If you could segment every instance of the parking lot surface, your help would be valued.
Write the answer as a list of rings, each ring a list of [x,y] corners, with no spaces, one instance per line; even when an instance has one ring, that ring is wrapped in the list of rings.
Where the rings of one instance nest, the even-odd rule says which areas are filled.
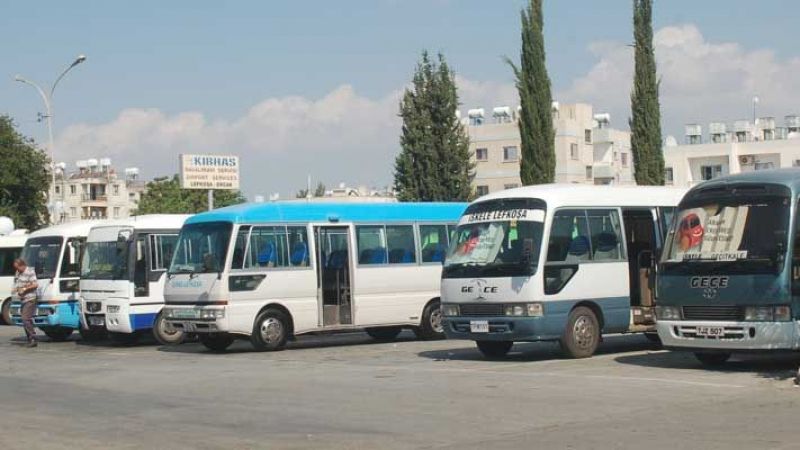
[[[164,348],[153,343],[127,347],[71,341],[62,343],[42,342],[35,350],[21,347],[20,328],[0,327],[0,448],[233,448],[480,449],[559,448],[668,449],[800,448],[800,392],[791,381],[800,358],[794,356],[737,358],[720,370],[703,369],[691,355],[659,351],[642,336],[614,336],[606,338],[597,356],[586,360],[563,360],[555,343],[516,345],[505,361],[486,361],[468,341],[417,342],[406,332],[397,343],[377,344],[364,334],[302,337],[280,353],[256,353],[244,342],[236,343],[227,354],[212,354],[196,343]]]

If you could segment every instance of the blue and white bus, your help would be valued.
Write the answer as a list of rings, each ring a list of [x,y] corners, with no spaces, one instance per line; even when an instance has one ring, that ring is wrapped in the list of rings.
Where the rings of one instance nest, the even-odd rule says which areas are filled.
[[[503,357],[517,341],[558,341],[567,355],[578,358],[592,356],[604,333],[645,332],[655,340],[654,302],[651,279],[653,260],[660,253],[667,224],[685,190],[672,188],[557,185],[541,185],[507,190],[479,198],[468,207],[460,221],[446,258],[442,282],[442,309],[447,337],[474,340],[479,350],[488,357]]]
[[[279,350],[296,334],[364,329],[378,340],[393,340],[403,328],[411,328],[422,338],[442,337],[439,295],[439,278],[450,234],[466,206],[462,203],[329,203],[287,202],[240,205],[199,214],[188,219],[181,231],[166,283],[164,316],[169,326],[181,331],[197,333],[202,343],[211,350],[224,350],[237,338],[246,338],[259,350]]]
[[[745,173],[718,178],[701,184],[691,189],[679,206],[659,268],[657,288],[658,294],[658,332],[665,348],[693,352],[701,363],[711,365],[723,364],[736,352],[796,351],[800,349],[800,221],[800,169],[781,169]]]

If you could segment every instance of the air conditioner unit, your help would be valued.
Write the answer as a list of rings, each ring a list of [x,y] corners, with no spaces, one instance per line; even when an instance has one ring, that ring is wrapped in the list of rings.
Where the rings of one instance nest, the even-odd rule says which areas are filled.
[[[753,155],[743,155],[739,156],[739,161],[740,165],[754,165],[755,163],[755,156]]]

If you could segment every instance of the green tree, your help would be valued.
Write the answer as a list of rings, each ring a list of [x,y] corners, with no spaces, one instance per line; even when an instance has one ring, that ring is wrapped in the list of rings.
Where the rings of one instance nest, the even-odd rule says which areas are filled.
[[[313,197],[324,197],[326,190],[326,186],[320,181],[313,192]],[[309,189],[299,189],[295,195],[296,198],[307,198],[309,193]]]
[[[206,211],[208,207],[207,190],[181,189],[178,174],[172,177],[163,177],[157,178],[147,184],[145,193],[141,197],[135,214],[139,215],[150,214],[192,214]],[[217,208],[246,202],[244,197],[240,191],[216,190],[214,194],[214,207]]]
[[[15,223],[17,227],[34,230],[48,222],[47,199],[47,194],[51,181],[50,172],[48,171],[49,159],[44,151],[37,148],[33,140],[24,136],[18,132],[12,119],[5,115],[0,115],[0,215],[10,217]]]
[[[521,110],[518,122],[521,139],[521,152],[520,177],[523,185],[551,183],[555,180],[556,161],[554,144],[555,134],[552,117],[552,101],[550,80],[546,68],[543,29],[542,0],[531,0],[527,9],[521,11],[521,37],[522,41],[520,66],[515,65],[508,57],[505,61],[511,66],[516,78],[516,86],[519,93]]]
[[[631,146],[634,165],[634,174],[638,185],[664,185],[664,160],[661,145],[661,135],[659,91],[653,42],[652,17],[652,0],[633,0],[633,17],[635,46],[635,69],[631,102],[632,117],[629,122],[631,133]]]
[[[400,140],[401,150],[395,161],[394,183],[399,201],[461,201],[469,199],[472,193],[471,184],[474,166],[470,159],[469,138],[455,113],[458,107],[458,97],[454,73],[447,64],[443,55],[439,54],[436,61],[432,61],[427,51],[423,51],[421,60],[416,66],[411,88],[406,89],[400,104],[400,116],[403,122]]]

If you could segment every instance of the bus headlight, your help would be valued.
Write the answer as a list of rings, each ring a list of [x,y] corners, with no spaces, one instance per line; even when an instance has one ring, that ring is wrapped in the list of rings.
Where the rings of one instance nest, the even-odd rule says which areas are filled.
[[[108,305],[107,308],[107,312],[110,313],[118,313],[120,309],[120,306],[118,305]]]
[[[163,313],[164,317],[169,318],[173,318],[174,316],[174,309],[170,308],[163,308]]]
[[[544,309],[542,303],[528,303],[527,306],[527,315],[533,317],[540,317],[544,315]]]
[[[512,305],[514,304],[509,304],[504,306],[504,314],[507,316],[523,316],[527,313],[524,305],[520,304]]]
[[[225,315],[225,311],[222,309],[203,309],[200,314],[200,318],[205,319],[222,319]]]
[[[679,307],[673,306],[657,306],[656,309],[657,320],[681,320],[681,311]]]
[[[745,307],[744,321],[774,321],[773,307],[760,306]]]
[[[442,307],[442,314],[445,316],[458,316],[459,314],[459,308],[457,304],[443,304]]]
[[[777,321],[790,321],[792,317],[791,310],[790,306],[776,306],[774,310],[774,319]]]
[[[504,316],[514,316],[521,317],[519,316],[539,317],[543,315],[543,305],[540,303],[529,303],[525,304],[508,304],[504,305]]]

